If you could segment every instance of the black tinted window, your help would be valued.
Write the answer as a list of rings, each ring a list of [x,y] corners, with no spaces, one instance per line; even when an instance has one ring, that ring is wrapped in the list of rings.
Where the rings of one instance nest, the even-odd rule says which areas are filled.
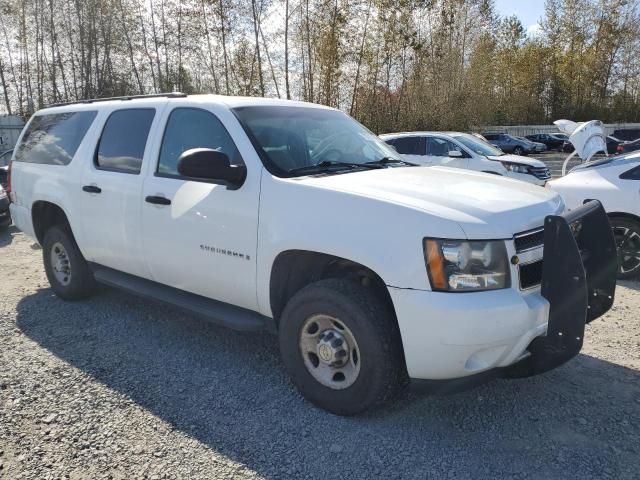
[[[42,164],[65,165],[70,163],[86,133],[96,116],[97,111],[83,111],[81,112],[70,112],[55,114],[40,115],[33,117],[26,130],[16,151],[15,160],[25,162]]]
[[[395,138],[393,145],[397,151],[401,154],[414,155],[425,155],[424,141],[424,137],[401,137],[396,139]]]
[[[638,167],[632,168],[633,169],[627,171],[620,175],[621,180],[622,179],[629,180],[640,180],[640,166],[636,166]]]
[[[170,114],[163,138],[158,166],[158,173],[169,175],[178,175],[177,165],[180,155],[187,150],[195,148],[207,148],[219,151],[226,154],[234,166],[243,164],[241,157],[234,143],[229,134],[218,118],[211,113],[204,110],[192,108],[176,108]]]
[[[155,109],[127,109],[113,112],[107,120],[100,139],[95,160],[98,168],[136,174],[140,172],[147,139],[155,113]]]

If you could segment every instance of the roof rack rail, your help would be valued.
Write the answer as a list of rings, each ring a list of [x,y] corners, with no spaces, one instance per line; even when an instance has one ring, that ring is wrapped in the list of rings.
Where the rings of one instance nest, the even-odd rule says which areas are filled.
[[[180,92],[171,92],[167,93],[149,94],[124,96],[99,98],[57,103],[49,105],[43,108],[48,108],[78,104],[87,104],[118,100],[125,101],[137,99],[152,98],[183,98],[187,96],[187,94]]]

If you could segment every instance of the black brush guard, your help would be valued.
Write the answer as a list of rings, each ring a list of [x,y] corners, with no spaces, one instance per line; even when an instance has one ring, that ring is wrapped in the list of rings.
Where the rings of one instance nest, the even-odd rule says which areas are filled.
[[[531,355],[519,363],[508,368],[508,376],[529,376],[545,372],[561,365],[578,354],[582,348],[585,325],[606,313],[613,304],[616,284],[617,266],[616,247],[609,219],[599,201],[590,201],[579,208],[562,215],[547,216],[545,220],[543,266],[541,293],[548,301],[550,305],[547,334],[533,340],[528,349]]]

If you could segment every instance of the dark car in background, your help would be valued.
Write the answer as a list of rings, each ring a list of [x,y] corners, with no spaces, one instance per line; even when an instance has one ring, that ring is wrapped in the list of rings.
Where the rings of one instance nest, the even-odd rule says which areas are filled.
[[[8,180],[8,167],[12,156],[13,150],[10,150],[0,153],[0,184],[6,191]]]
[[[482,134],[487,140],[491,144],[496,146],[506,153],[512,153],[516,155],[525,155],[539,151],[536,147],[534,143],[523,138],[519,138],[505,133],[487,132]]]
[[[559,150],[561,151],[565,142],[568,141],[568,136],[563,134],[559,134],[539,133],[525,136],[525,138],[529,140],[534,142],[543,143],[548,149],[553,150]]]
[[[621,140],[615,137],[611,136],[606,136],[607,152],[609,154],[614,154],[619,153],[618,148],[621,144],[626,143]],[[569,153],[574,151],[574,146],[568,141],[566,141],[563,147],[563,151]]]
[[[11,222],[11,218],[9,208],[9,200],[7,195],[5,191],[1,185],[0,187],[0,229],[8,226]]]
[[[617,153],[627,153],[635,151],[640,150],[640,138],[635,140],[621,143],[617,146]]]

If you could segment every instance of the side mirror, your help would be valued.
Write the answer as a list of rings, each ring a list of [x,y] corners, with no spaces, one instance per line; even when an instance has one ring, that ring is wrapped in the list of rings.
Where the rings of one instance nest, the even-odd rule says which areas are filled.
[[[455,150],[453,150],[448,152],[448,156],[451,158],[461,158],[463,157],[463,153],[461,151]]]
[[[184,151],[178,160],[178,173],[182,176],[199,179],[223,182],[231,187],[237,188],[241,186],[246,178],[247,171],[245,166],[239,166],[231,165],[229,158],[226,154],[212,149],[204,148],[197,148]]]

